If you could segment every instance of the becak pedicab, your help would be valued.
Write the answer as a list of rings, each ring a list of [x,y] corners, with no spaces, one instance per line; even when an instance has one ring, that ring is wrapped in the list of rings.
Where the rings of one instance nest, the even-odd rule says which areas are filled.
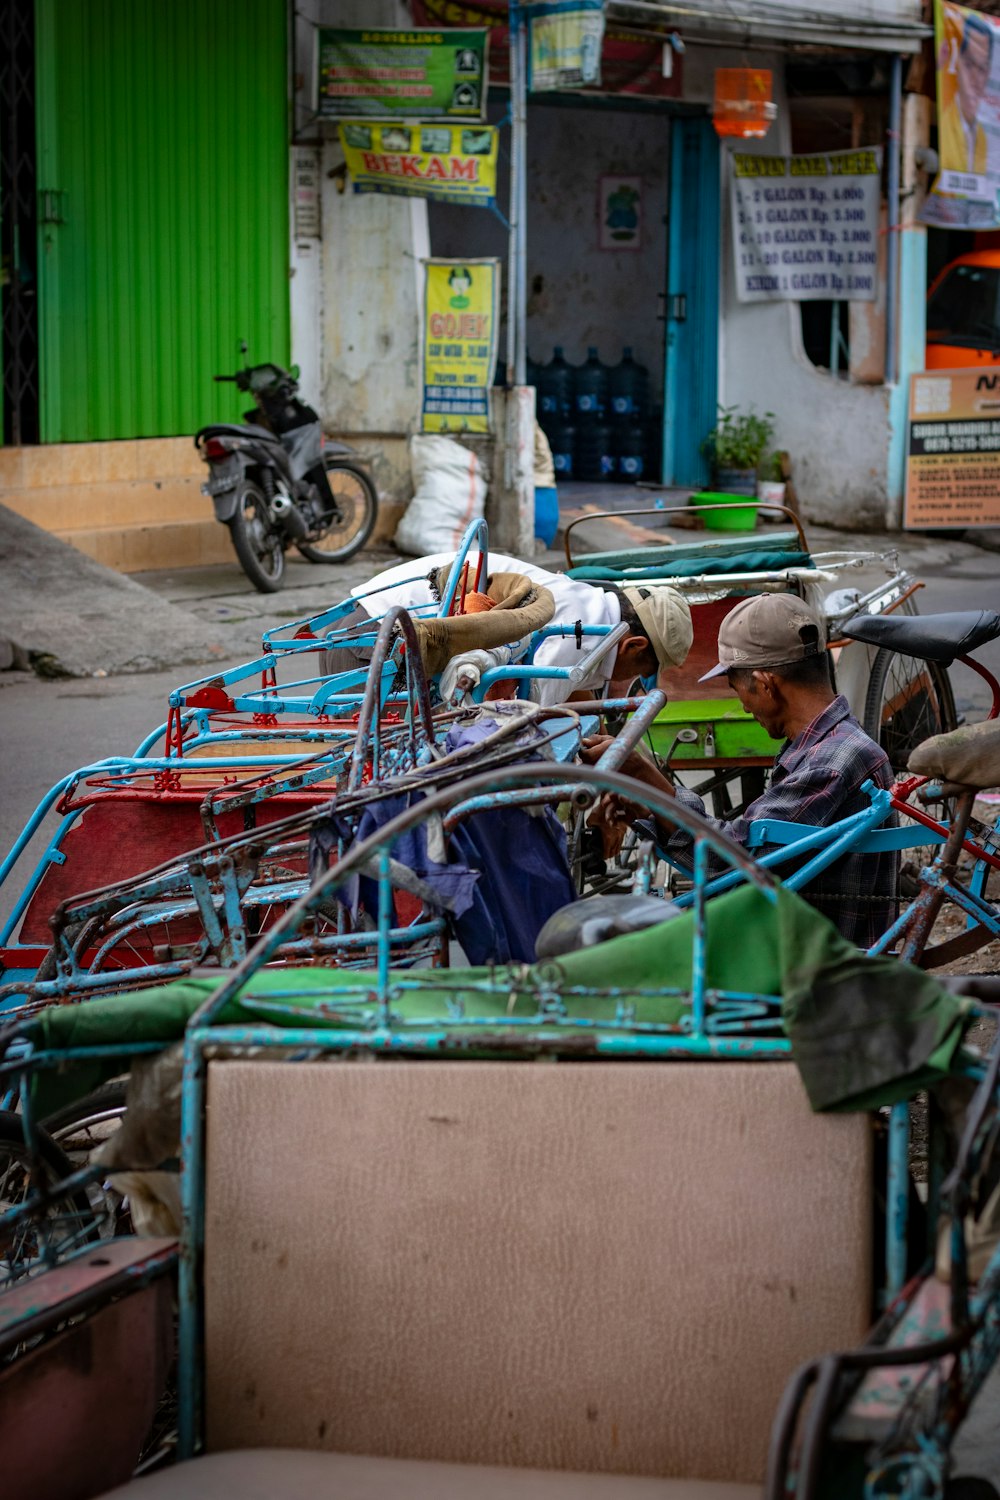
[[[652,809],[695,840],[695,907],[631,935],[525,966],[398,972],[383,941],[371,973],[268,968],[270,959],[332,893],[375,862],[383,927],[391,911],[390,851],[419,824],[479,801],[573,782],[575,799],[637,791],[614,771],[530,765],[485,776],[425,799],[335,861],[232,971],[149,993],[46,1010],[6,1034],[4,1070],[38,1113],[61,1091],[91,1088],[96,1069],[141,1059],[152,1110],[100,1171],[160,1167],[176,1142],[181,1152],[180,1467],[142,1481],[152,1497],[217,1493],[367,1494],[626,1495],[701,1500],[769,1495],[943,1494],[952,1431],[993,1360],[999,1274],[994,1250],[968,1291],[967,1218],[989,1186],[1000,1064],[969,1051],[966,1032],[977,1006],[892,960],[866,958],[694,814],[661,796]],[[922,1084],[936,1089],[927,1209],[905,1216],[906,1161],[891,1137],[886,1161],[875,1149],[874,1106],[907,1099]],[[744,889],[704,901],[708,849],[747,876]],[[818,1415],[798,1454],[788,1420],[817,1371]],[[824,1364],[827,1349],[854,1349],[885,1307],[869,1349]],[[930,1260],[940,1216],[952,1245],[949,1264]],[[912,1378],[865,1386],[855,1375],[908,1368]],[[60,1294],[44,1270],[34,1277],[35,1307]],[[848,1008],[856,1020],[850,1043],[829,1022]],[[44,1226],[42,1196],[19,1210]]]

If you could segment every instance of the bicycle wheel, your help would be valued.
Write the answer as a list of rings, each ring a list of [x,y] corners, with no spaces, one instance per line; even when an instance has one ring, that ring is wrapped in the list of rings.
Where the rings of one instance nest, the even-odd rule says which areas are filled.
[[[229,524],[233,545],[240,563],[247,577],[259,592],[274,592],[281,587],[285,565],[283,543],[272,523],[266,499],[261,489],[251,481],[245,480],[240,487],[237,499],[237,508]]]
[[[60,1256],[100,1238],[103,1218],[83,1188],[51,1199],[37,1216],[25,1217],[6,1231],[0,1247],[0,1285],[21,1279],[45,1267],[44,1252],[48,1247]],[[10,1111],[0,1114],[0,1214],[15,1209],[26,1201],[33,1186],[31,1179],[32,1155],[25,1142],[22,1117]],[[74,1172],[74,1163],[43,1128],[36,1131],[38,1154],[45,1188],[54,1189]]]
[[[319,536],[311,541],[297,543],[298,551],[310,561],[316,563],[337,563],[345,561],[361,549],[370,536],[376,520],[378,506],[377,493],[371,477],[360,465],[342,460],[332,455],[324,458],[324,465],[337,510],[323,515]]]
[[[910,754],[925,739],[957,728],[957,719],[951,686],[946,669],[936,663],[903,655],[883,646],[877,652],[872,664],[864,709],[863,728],[885,751],[895,774],[905,771]]]

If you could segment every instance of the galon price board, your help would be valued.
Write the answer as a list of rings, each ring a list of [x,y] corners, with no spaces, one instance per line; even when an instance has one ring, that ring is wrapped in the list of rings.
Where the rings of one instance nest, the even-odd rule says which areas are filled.
[[[733,152],[731,179],[731,214],[738,299],[743,302],[771,300],[874,300],[878,293],[876,272],[879,222],[881,151],[876,148],[844,152],[785,157]]]

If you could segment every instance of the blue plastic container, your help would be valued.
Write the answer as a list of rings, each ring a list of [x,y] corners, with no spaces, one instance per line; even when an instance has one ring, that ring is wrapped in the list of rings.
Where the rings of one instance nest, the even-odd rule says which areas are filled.
[[[534,534],[547,548],[551,546],[557,533],[559,517],[558,494],[556,487],[535,488]]]

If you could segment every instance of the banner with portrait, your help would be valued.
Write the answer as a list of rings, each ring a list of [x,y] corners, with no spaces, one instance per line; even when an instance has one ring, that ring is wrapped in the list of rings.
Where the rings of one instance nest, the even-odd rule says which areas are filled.
[[[919,216],[924,223],[945,228],[984,229],[1000,228],[1000,20],[946,0],[935,0],[935,38],[939,169]]]
[[[422,425],[423,432],[489,432],[489,392],[496,370],[499,331],[500,263],[498,259],[441,260],[425,260],[423,348],[422,353],[423,378]]]

